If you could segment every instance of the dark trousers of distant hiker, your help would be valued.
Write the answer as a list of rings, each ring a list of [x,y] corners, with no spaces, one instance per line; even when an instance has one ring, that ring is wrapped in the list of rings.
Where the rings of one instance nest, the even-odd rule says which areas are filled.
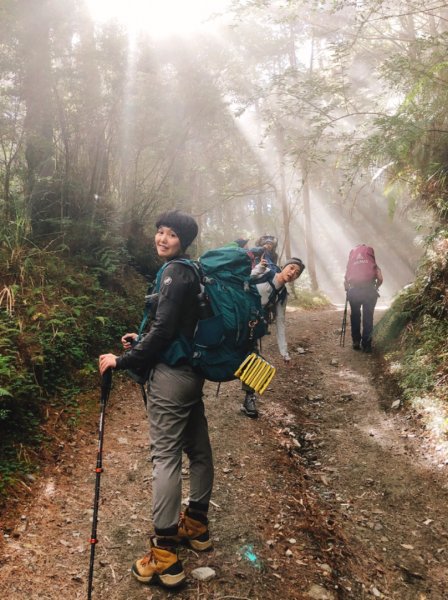
[[[367,350],[371,349],[374,311],[378,297],[378,293],[376,288],[373,284],[367,286],[351,287],[348,291],[348,300],[350,305],[351,311],[350,319],[351,323],[351,332],[353,344],[357,345],[361,343],[363,349]]]

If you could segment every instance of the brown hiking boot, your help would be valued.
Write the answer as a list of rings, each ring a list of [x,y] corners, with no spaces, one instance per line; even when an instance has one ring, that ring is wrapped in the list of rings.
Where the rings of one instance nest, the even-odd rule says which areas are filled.
[[[176,547],[165,546],[158,546],[155,538],[151,538],[150,542],[151,546],[149,552],[142,558],[136,561],[132,566],[131,572],[140,582],[148,584],[151,583],[159,583],[168,588],[176,587],[182,584],[186,578],[181,561],[179,560]]]
[[[205,513],[194,512],[190,513],[188,507],[185,513],[181,513],[178,525],[178,537],[181,543],[188,545],[195,550],[199,552],[205,551],[211,549],[213,546],[210,536],[208,526],[208,520]],[[190,515],[193,514],[194,518]]]

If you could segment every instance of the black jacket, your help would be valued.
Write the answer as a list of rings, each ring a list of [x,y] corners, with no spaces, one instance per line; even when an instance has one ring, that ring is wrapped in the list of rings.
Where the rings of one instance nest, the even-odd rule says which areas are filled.
[[[161,280],[156,312],[149,331],[136,346],[117,359],[117,369],[149,369],[155,366],[160,360],[161,353],[168,348],[172,341],[182,334],[188,339],[192,339],[198,320],[198,296],[200,292],[199,280],[193,269],[187,265],[176,262],[172,262],[164,268]]]

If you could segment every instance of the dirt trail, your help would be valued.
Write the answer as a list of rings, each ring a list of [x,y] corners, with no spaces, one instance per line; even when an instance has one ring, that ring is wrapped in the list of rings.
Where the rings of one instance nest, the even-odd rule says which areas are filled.
[[[312,599],[319,600],[387,598],[401,600],[442,600],[448,597],[447,532],[445,521],[448,491],[445,457],[439,455],[406,412],[389,408],[396,399],[387,392],[386,381],[377,377],[377,358],[337,346],[341,312],[330,310],[317,313],[288,312],[288,325],[293,364],[288,368],[276,361],[275,335],[268,338],[262,351],[280,367],[274,383],[260,402],[261,418],[253,422],[239,413],[241,393],[237,382],[222,385],[218,398],[215,385],[207,385],[207,409],[215,458],[216,481],[210,518],[216,550],[202,555],[183,549],[182,556],[187,574],[200,565],[214,568],[217,578],[205,583],[189,578],[188,585],[176,593],[141,585],[130,577],[129,568],[133,560],[146,551],[150,525],[150,469],[147,426],[139,390],[116,376],[107,412],[98,545],[96,549],[94,598],[111,600],[176,599]],[[0,545],[0,598],[16,600],[86,598],[88,562],[97,436],[97,414],[93,423],[64,446],[55,466],[49,466],[36,485],[33,496],[23,501],[17,519],[8,521]]]

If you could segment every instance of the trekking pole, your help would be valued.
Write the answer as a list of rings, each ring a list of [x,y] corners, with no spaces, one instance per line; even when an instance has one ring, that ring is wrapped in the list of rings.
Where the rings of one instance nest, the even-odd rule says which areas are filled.
[[[90,540],[91,547],[88,583],[88,600],[91,600],[92,596],[93,573],[94,567],[95,548],[97,541],[97,528],[99,501],[100,483],[100,477],[103,470],[102,465],[103,438],[104,432],[105,409],[109,397],[112,380],[112,370],[108,368],[102,376],[101,391],[101,405],[97,456],[95,490],[94,496],[93,513],[92,530]]]
[[[346,297],[344,311],[341,330],[340,341],[340,346],[344,347],[345,345],[346,324],[347,320],[347,314],[348,300],[348,296],[346,293]]]
[[[146,390],[144,385],[141,385],[140,388],[141,388],[141,392],[143,400],[145,407],[146,410],[147,406],[147,395]]]

